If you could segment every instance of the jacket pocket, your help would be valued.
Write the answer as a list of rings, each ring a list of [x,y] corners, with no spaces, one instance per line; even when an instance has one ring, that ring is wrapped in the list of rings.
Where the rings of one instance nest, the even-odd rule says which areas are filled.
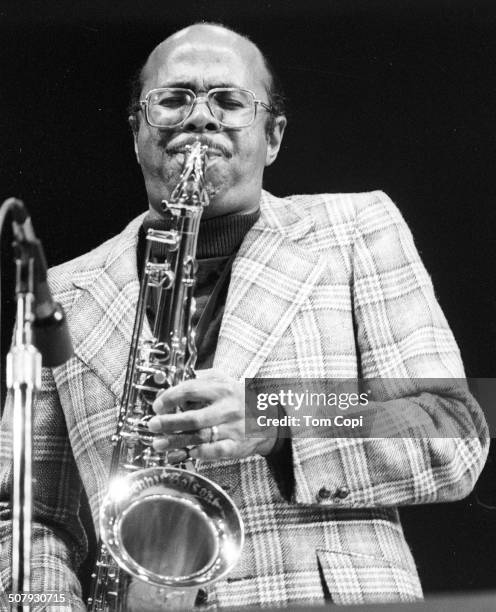
[[[333,602],[337,604],[353,604],[391,602],[406,602],[422,599],[422,591],[417,573],[413,570],[391,564],[387,559],[359,553],[346,552],[323,549],[317,549],[317,556],[323,580]]]

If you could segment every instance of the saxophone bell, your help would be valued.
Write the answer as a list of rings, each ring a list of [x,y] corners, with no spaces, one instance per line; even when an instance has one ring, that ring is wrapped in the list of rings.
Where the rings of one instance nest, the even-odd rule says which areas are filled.
[[[170,467],[157,467],[137,471],[113,482],[101,511],[101,537],[107,549],[122,570],[132,577],[159,588],[165,600],[177,601],[178,590],[194,600],[198,588],[220,578],[228,573],[239,556],[243,542],[243,527],[239,512],[225,492],[217,485],[201,475],[181,469]]]

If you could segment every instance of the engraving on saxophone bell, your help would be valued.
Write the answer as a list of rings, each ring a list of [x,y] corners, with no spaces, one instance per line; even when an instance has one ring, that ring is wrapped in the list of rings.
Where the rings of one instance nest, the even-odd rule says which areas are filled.
[[[133,498],[141,493],[158,485],[171,485],[177,490],[192,494],[197,497],[202,499],[207,503],[220,509],[222,508],[222,498],[210,487],[203,485],[198,480],[195,473],[177,469],[170,470],[164,469],[151,474],[135,475],[134,481],[130,487],[128,494],[129,498]]]

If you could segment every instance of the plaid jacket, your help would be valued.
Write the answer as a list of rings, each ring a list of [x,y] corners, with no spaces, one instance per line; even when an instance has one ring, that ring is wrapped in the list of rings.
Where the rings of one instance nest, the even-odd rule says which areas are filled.
[[[408,229],[398,210],[382,192],[339,195],[303,195],[280,199],[263,192],[261,218],[247,234],[234,263],[214,365],[234,377],[357,377],[438,378],[463,377],[463,368],[455,342],[439,306]],[[422,596],[415,565],[403,535],[395,506],[457,499],[467,494],[475,483],[487,453],[487,437],[479,408],[466,391],[431,388],[427,380],[423,389],[402,399],[403,438],[391,439],[296,439],[291,442],[294,489],[291,501],[286,500],[266,459],[258,456],[203,465],[202,472],[227,489],[242,512],[248,534],[241,561],[227,579],[210,588],[207,607],[243,605],[285,605],[323,602],[325,588],[336,603],[413,600]],[[136,249],[140,216],[119,234],[90,253],[50,270],[51,287],[66,310],[76,353],[63,367],[43,370],[43,386],[34,411],[35,532],[33,542],[34,589],[69,589],[77,600],[80,590],[73,570],[86,554],[86,536],[79,517],[81,493],[85,488],[96,526],[106,483],[119,402],[123,386],[138,289]],[[7,407],[3,425],[0,540],[6,552],[10,535],[8,500],[11,471],[11,408]],[[1,554],[2,587],[9,589],[9,554]],[[422,438],[419,419],[430,423],[433,436],[441,426],[443,438]],[[331,493],[326,498],[318,494],[323,486]]]

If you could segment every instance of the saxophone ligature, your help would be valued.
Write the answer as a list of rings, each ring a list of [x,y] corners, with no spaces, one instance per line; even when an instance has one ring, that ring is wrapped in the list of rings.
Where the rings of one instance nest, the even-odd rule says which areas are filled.
[[[205,171],[208,158],[206,145],[196,142],[185,148],[185,160],[180,179],[168,201],[163,201],[164,215],[170,225],[168,230],[149,229],[146,238],[146,253],[127,370],[110,468],[109,488],[100,512],[100,539],[96,567],[93,573],[88,608],[91,612],[123,612],[132,609],[130,593],[143,592],[161,606],[155,609],[192,609],[199,589],[225,576],[235,565],[241,553],[244,535],[243,524],[238,510],[228,495],[215,483],[197,473],[191,461],[175,466],[171,464],[171,453],[154,451],[152,444],[154,435],[148,430],[147,422],[153,415],[152,404],[159,391],[194,376],[196,350],[191,320],[194,309],[195,256],[201,214],[208,201]],[[150,319],[151,339],[143,333],[148,309],[153,304],[154,314]]]

